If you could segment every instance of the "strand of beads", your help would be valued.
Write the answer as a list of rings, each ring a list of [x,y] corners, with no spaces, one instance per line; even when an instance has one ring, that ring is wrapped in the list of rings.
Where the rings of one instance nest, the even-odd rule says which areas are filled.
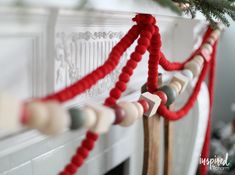
[[[134,123],[135,120],[141,116],[143,109],[139,103],[133,103],[123,102],[118,105],[114,105],[114,102],[121,96],[121,92],[125,91],[126,85],[130,78],[126,79],[127,75],[131,76],[135,67],[141,56],[145,52],[147,48],[143,43],[148,43],[147,38],[151,38],[152,29],[150,32],[144,31],[141,35],[147,39],[140,39],[139,40],[139,44],[136,48],[136,52],[132,54],[127,66],[123,68],[123,74],[120,75],[119,80],[116,84],[115,88],[110,92],[110,98],[107,99],[106,103],[109,103],[112,108],[111,110],[106,109],[104,106],[100,113],[98,110],[101,106],[95,108],[96,105],[88,106],[82,110],[78,109],[71,109],[67,112],[57,101],[35,101],[24,104],[10,96],[3,94],[0,95],[0,108],[1,116],[10,116],[7,118],[0,118],[1,128],[16,129],[20,127],[20,121],[18,116],[21,115],[23,119],[23,123],[30,128],[36,129],[45,134],[56,134],[61,132],[68,128],[72,130],[83,128],[89,129],[98,133],[107,132],[109,128],[113,123],[122,125],[123,126],[128,126]],[[212,53],[212,46],[218,38],[222,30],[218,28],[210,33],[210,34],[200,48],[200,50],[188,62],[184,64],[184,69],[179,73],[175,74],[169,84],[159,88],[154,94],[160,97],[163,104],[169,105],[174,102],[178,95],[182,93],[190,80],[198,76],[201,71],[205,61],[207,61],[207,57]],[[153,107],[150,99],[148,106],[152,109],[151,116],[156,109]],[[106,113],[111,113],[108,115],[116,117],[108,117],[107,121],[104,120]],[[130,111],[137,115],[130,115],[124,116],[130,112]],[[160,105],[159,113],[163,113],[161,107]],[[156,55],[152,54],[152,58]],[[11,110],[9,108],[11,102]],[[153,47],[151,52],[154,52]],[[154,71],[149,73],[155,73]],[[154,87],[154,84],[150,86]],[[147,97],[150,96],[145,94]]]
[[[137,42],[138,44],[134,52],[131,56],[131,58],[127,63],[122,70],[122,72],[119,77],[119,80],[115,86],[110,92],[110,96],[105,100],[105,105],[108,106],[113,106],[120,97],[123,92],[125,91],[126,87],[126,83],[128,83],[132,74],[133,74],[133,70],[137,67],[138,62],[141,60],[142,56],[145,52],[149,46],[150,42],[149,41],[152,36],[151,36],[155,31],[154,32],[155,19],[150,15],[136,15],[136,16],[133,20],[137,22],[137,25],[138,29],[142,29],[134,32],[140,34],[140,30],[141,32],[140,37]],[[74,174],[76,171],[75,172],[70,169],[65,168],[60,174]],[[77,166],[71,159],[70,164],[72,164],[74,168],[78,168],[82,165]],[[128,120],[127,123],[134,121],[133,120],[133,118],[132,120]],[[76,153],[75,156],[79,156],[79,153]],[[130,114],[130,112],[126,111],[126,113]],[[79,148],[83,148],[84,146],[83,145]],[[129,41],[125,41],[123,42],[127,42]],[[125,125],[129,125],[127,124],[125,123]],[[87,139],[86,137],[85,142]],[[128,115],[131,116],[133,115]]]

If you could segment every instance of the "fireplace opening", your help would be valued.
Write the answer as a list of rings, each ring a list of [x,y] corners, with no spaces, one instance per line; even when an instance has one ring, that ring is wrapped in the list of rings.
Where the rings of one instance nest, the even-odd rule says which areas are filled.
[[[129,159],[128,159],[124,161],[117,166],[112,169],[103,175],[129,175]]]

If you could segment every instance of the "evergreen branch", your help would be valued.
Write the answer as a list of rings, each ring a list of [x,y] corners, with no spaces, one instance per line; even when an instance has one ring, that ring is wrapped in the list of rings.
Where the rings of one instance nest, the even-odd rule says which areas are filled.
[[[180,10],[187,14],[190,14],[193,19],[198,11],[202,13],[205,17],[212,25],[213,26],[219,21],[226,25],[227,26],[229,26],[229,22],[228,17],[231,17],[232,20],[235,21],[235,0],[153,0],[162,5],[166,7],[170,7],[172,10],[176,11],[177,8],[174,3],[184,4],[188,4],[190,6],[186,9]]]

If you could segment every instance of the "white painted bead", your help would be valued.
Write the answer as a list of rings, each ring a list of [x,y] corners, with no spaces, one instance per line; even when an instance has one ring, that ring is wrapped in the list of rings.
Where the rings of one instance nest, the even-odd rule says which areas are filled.
[[[143,99],[147,101],[149,105],[149,110],[143,114],[147,117],[151,117],[155,115],[159,106],[161,103],[161,98],[159,96],[152,94],[148,92],[146,92],[142,94],[141,93],[140,100]]]
[[[85,123],[84,126],[85,128],[89,129],[95,125],[97,119],[96,114],[94,110],[88,107],[84,107],[83,110],[83,112],[86,117]]]
[[[48,112],[47,107],[44,103],[37,101],[32,101],[34,102],[30,102],[26,105],[26,109],[28,116],[28,120],[26,124],[29,127],[33,129],[41,129],[45,127],[45,126],[49,121],[49,116]]]
[[[96,115],[96,121],[94,125],[92,126],[90,130],[98,134],[102,134],[107,132],[110,128],[114,122],[115,120],[115,111],[112,109],[108,107],[98,104],[89,103],[89,104],[85,105],[89,108],[93,109],[95,111]]]
[[[196,77],[200,74],[201,68],[199,64],[193,61],[189,61],[191,62],[186,63],[184,67],[184,68],[188,69],[192,71],[194,77]]]
[[[142,118],[143,116],[144,111],[143,107],[140,103],[136,102],[133,102],[133,104],[134,104],[138,111],[138,117],[136,118]]]
[[[193,79],[193,75],[192,71],[188,69],[184,69],[182,72],[182,74],[191,80]]]
[[[66,129],[70,126],[70,118],[68,113],[67,110],[64,109],[62,105],[55,101],[49,101],[51,102],[46,102],[45,104],[47,108],[48,114],[49,119],[47,124],[42,128],[39,128],[39,132],[40,130],[43,134],[52,135],[58,134],[60,133]]]
[[[206,53],[211,54],[213,51],[213,49],[211,45],[207,43],[206,43],[202,45],[202,51],[203,49]]]
[[[138,117],[138,110],[134,104],[130,102],[122,102],[118,103],[118,105],[119,106],[124,109],[125,113],[125,116],[122,121],[119,125],[126,127],[131,125],[134,124],[135,120],[136,121]]]
[[[172,81],[169,85],[170,87],[174,89],[177,93],[178,96],[181,92],[182,88],[182,87],[181,83],[177,81]]]
[[[202,66],[204,62],[204,58],[200,55],[196,55],[193,59],[195,61],[202,67]]]
[[[4,93],[0,93],[0,129],[2,129],[8,131],[15,131],[21,128],[20,118],[22,113],[23,106],[21,102],[16,98],[14,98],[14,97]]]
[[[188,84],[189,80],[190,79],[182,74],[178,73],[179,74],[175,74],[172,79],[172,82],[176,82],[180,83],[181,87],[180,91],[178,92],[181,93],[186,89],[186,88]]]

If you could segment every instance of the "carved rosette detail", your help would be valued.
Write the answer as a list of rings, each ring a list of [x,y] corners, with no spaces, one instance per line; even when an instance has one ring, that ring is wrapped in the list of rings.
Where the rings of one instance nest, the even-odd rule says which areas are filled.
[[[122,32],[114,32],[110,31],[98,32],[84,31],[86,32],[71,32],[73,33],[58,32],[56,33],[55,56],[55,86],[56,90],[60,89],[69,85],[80,79],[85,75],[92,71],[99,66],[102,65],[107,58],[113,46],[123,37],[124,33]],[[123,66],[128,57],[128,50],[124,55],[115,71],[104,79],[99,81],[96,86],[87,91],[84,95],[86,97],[90,97],[99,95],[105,92],[113,87]]]

